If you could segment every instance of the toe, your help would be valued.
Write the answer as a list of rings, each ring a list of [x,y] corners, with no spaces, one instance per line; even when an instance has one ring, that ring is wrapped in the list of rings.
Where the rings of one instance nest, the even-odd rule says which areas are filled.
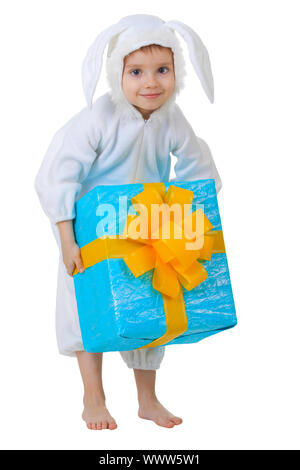
[[[181,424],[182,423],[182,419],[178,417],[175,416],[169,419],[177,425]]]
[[[113,430],[114,429],[118,426],[117,425],[115,421],[113,421],[109,423],[109,429]]]
[[[164,427],[170,428],[174,427],[174,423],[168,419],[160,419],[156,421],[156,425],[157,424]]]
[[[102,422],[101,421],[97,423],[97,429],[100,430],[102,429]]]
[[[170,426],[171,427],[172,427],[176,424],[170,419],[169,418],[168,423]]]
[[[107,421],[103,421],[102,424],[102,429],[107,429],[108,428],[108,424]]]
[[[164,426],[168,428],[172,428],[176,425],[171,421],[168,421]]]
[[[97,422],[93,423],[92,428],[93,430],[97,430],[97,423],[95,423]]]
[[[92,423],[87,423],[87,425],[88,429],[92,429]]]

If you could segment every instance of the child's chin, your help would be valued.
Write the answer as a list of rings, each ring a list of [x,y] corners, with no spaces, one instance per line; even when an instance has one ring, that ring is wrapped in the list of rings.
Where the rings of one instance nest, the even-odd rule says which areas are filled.
[[[162,104],[161,100],[157,99],[149,102],[147,101],[146,103],[144,102],[139,106],[143,107],[145,109],[149,110],[153,110],[161,106]],[[144,99],[143,101],[145,101]]]

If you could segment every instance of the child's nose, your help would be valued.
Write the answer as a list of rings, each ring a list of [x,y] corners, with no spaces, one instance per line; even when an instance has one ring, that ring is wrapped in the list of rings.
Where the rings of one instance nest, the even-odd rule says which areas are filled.
[[[157,85],[157,83],[158,83],[156,78],[155,75],[154,75],[151,74],[147,76],[146,79],[145,85],[150,87],[151,86],[153,87]]]

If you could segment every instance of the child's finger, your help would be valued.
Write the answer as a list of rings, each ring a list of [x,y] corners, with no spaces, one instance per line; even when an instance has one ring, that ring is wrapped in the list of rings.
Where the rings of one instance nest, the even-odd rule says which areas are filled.
[[[75,257],[74,261],[76,265],[77,270],[81,273],[84,272],[84,266],[81,258],[79,254],[78,256]]]
[[[75,267],[75,263],[70,263],[72,264],[65,264],[67,272],[71,277],[73,274],[74,269]]]

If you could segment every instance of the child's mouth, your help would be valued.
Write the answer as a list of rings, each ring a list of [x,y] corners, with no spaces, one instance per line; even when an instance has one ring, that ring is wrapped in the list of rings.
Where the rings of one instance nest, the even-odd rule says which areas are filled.
[[[157,93],[159,94],[150,94],[140,95],[143,97],[149,99],[154,99],[158,97],[158,95],[159,97],[161,93]]]

